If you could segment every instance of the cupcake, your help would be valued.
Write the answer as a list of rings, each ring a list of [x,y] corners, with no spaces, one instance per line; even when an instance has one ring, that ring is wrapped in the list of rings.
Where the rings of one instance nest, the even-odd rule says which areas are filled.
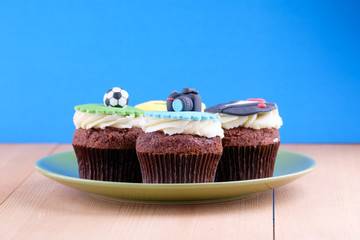
[[[145,133],[138,137],[136,145],[136,149],[139,161],[143,179],[143,183],[199,183],[214,182],[216,170],[222,153],[222,142],[223,132],[218,116],[212,114],[201,112],[167,112],[155,111],[145,113],[145,123],[143,129]]]
[[[80,105],[75,107],[75,114],[73,119],[76,129],[73,136],[73,140],[72,144],[77,158],[79,169],[79,177],[86,179],[107,181],[120,182],[141,182],[141,172],[135,149],[136,141],[139,135],[143,133],[141,128],[144,121],[143,111],[127,105],[128,101],[128,95],[126,91],[119,88],[112,88],[104,95],[104,104],[90,104]]]
[[[216,181],[233,181],[272,177],[277,153],[280,143],[280,138],[278,130],[283,123],[278,111],[277,104],[266,102],[262,99],[249,99],[246,101],[235,101],[218,105],[205,109],[206,112],[219,114],[222,127],[224,130],[224,138],[222,139],[223,147],[223,154],[218,166],[216,177]]]
[[[223,137],[223,132],[218,116],[211,114],[201,112],[202,108],[201,95],[193,88],[183,88],[181,93],[174,91],[168,96],[165,105],[167,111],[151,111],[146,113],[145,122],[143,128],[145,133],[138,137],[136,148],[144,183],[190,183],[213,182],[215,178],[216,169],[222,153],[222,148],[221,137]]]

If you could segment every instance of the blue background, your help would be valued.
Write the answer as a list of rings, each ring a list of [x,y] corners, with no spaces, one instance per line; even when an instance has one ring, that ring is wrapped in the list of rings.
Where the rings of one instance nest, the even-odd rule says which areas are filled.
[[[74,129],[72,120],[74,105],[101,102],[105,92],[112,87],[117,86],[124,88],[130,93],[130,106],[149,100],[165,99],[172,90],[184,87],[193,87],[199,90],[205,103],[209,106],[225,101],[260,97],[278,104],[285,125],[280,129],[282,142],[293,143],[347,143],[360,142],[359,114],[360,66],[360,1],[352,1],[155,1],[0,1],[0,69],[1,93],[0,142],[71,142]]]

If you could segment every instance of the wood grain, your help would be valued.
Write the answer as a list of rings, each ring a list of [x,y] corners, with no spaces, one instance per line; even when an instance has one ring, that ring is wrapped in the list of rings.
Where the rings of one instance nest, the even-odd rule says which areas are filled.
[[[106,201],[59,184],[41,175],[34,170],[34,164],[36,160],[49,154],[72,150],[71,145],[39,144],[1,144],[0,149],[0,239],[170,239],[272,239],[272,192],[268,191],[250,198],[231,202],[196,205],[149,205]],[[313,157],[317,162],[317,166],[313,172],[288,185],[276,189],[275,201],[276,221],[276,239],[360,239],[360,145],[284,145],[280,148],[302,153]]]
[[[272,239],[272,192],[268,191],[250,198],[229,202],[213,204],[191,205],[150,205],[104,201],[88,194],[67,187],[50,180],[34,171],[26,180],[21,183],[3,203],[0,207],[0,236],[5,239],[124,239],[237,239],[241,238],[248,239]],[[58,145],[52,152],[59,152],[71,150],[71,145]],[[26,160],[14,156],[14,161],[21,162]],[[40,155],[48,151],[46,147],[42,150],[38,150]]]
[[[57,144],[0,144],[0,205],[34,170],[34,165],[37,160],[45,156],[50,154],[55,148]]]
[[[275,197],[276,239],[360,239],[360,145],[344,145],[282,145],[282,149],[297,151],[312,157],[317,161],[317,166],[313,172],[291,184],[276,189]]]

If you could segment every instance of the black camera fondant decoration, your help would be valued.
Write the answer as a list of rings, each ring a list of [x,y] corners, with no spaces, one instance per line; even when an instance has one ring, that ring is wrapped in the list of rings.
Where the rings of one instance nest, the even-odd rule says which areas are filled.
[[[181,93],[174,91],[168,96],[167,101],[167,110],[170,111],[180,112],[183,111],[196,111],[201,112],[201,97],[198,92],[193,88],[183,88]]]

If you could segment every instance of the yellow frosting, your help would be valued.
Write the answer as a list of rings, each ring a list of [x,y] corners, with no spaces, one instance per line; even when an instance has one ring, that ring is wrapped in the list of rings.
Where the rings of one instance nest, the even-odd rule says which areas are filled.
[[[137,108],[147,112],[148,111],[167,111],[166,102],[167,101],[157,100],[153,100],[155,101],[150,101],[139,104],[135,106]],[[204,103],[202,103],[202,110],[203,112],[206,107]]]

